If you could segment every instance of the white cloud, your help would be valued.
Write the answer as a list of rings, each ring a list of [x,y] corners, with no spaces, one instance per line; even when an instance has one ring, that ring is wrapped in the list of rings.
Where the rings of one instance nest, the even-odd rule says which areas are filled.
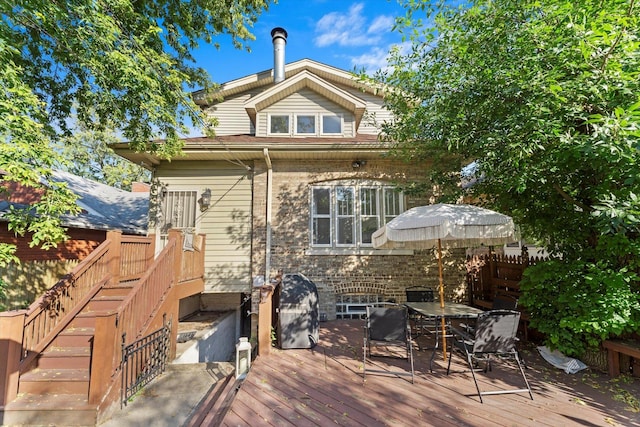
[[[351,62],[353,66],[357,69],[365,68],[370,75],[375,71],[386,68],[387,62],[388,50],[378,47],[373,47],[370,51],[359,56],[353,57],[351,58]]]
[[[383,15],[375,18],[371,25],[370,25],[366,33],[373,34],[383,32],[390,32],[394,24],[394,18],[390,16]]]
[[[354,3],[346,13],[336,12],[332,12],[325,15],[320,19],[316,25],[315,31],[317,35],[314,40],[316,46],[321,47],[330,46],[336,44],[340,46],[360,46],[375,45],[379,43],[382,36],[390,31],[394,21],[392,17],[386,15],[382,15],[374,18],[370,24],[367,23],[367,17],[363,16],[364,3]]]
[[[364,54],[357,56],[351,58],[351,63],[353,67],[359,70],[363,68],[371,75],[380,70],[389,70],[387,59],[390,51],[394,46],[399,49],[403,54],[407,54],[411,47],[411,43],[405,41],[405,43],[389,45],[383,48],[379,47],[374,47]]]

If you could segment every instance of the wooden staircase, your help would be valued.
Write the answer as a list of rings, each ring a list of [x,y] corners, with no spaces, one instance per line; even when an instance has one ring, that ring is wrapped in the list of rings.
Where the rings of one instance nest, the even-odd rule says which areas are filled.
[[[119,282],[112,281],[113,263],[96,275],[102,277],[98,284],[92,283],[90,289],[69,298],[76,287],[82,287],[76,273],[75,281],[67,279],[64,290],[43,297],[22,314],[22,339],[2,340],[4,333],[0,331],[0,352],[6,347],[9,354],[16,353],[19,346],[20,360],[11,367],[11,357],[7,357],[7,367],[0,366],[0,425],[43,425],[94,426],[111,411],[119,407],[121,381],[120,364],[123,336],[127,337],[129,343],[156,327],[158,318],[167,315],[177,317],[178,300],[182,295],[174,290],[182,283],[169,273],[176,268],[176,253],[179,257],[182,251],[177,251],[175,243],[171,252],[138,264],[144,267],[138,274],[118,274]],[[171,358],[175,355],[176,332],[172,332]],[[13,329],[10,323],[4,323],[0,312],[0,328]],[[194,277],[186,279],[190,289],[198,288],[193,285]],[[64,299],[77,300],[73,306]],[[203,264],[203,257],[196,262]],[[106,277],[102,273],[110,269]]]
[[[15,400],[6,405],[3,425],[46,425],[50,424],[72,426],[97,424],[98,404],[89,404],[89,391],[92,345],[95,332],[96,316],[118,309],[134,286],[130,284],[100,291],[52,342],[45,350],[36,357],[35,368],[20,376],[18,394]]]

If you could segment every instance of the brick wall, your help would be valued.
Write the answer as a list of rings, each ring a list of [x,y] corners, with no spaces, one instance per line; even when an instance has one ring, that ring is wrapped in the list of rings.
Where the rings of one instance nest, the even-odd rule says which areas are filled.
[[[28,234],[23,237],[16,237],[14,233],[8,230],[6,223],[0,223],[0,242],[5,243],[14,244],[18,247],[16,254],[22,262],[35,261],[58,260],[82,260],[104,241],[106,237],[106,232],[98,230],[70,229],[66,231],[70,237],[67,241],[60,243],[56,248],[52,248],[48,250],[43,250],[37,247],[30,248],[29,244],[31,241],[31,234]]]
[[[393,299],[399,302],[405,301],[405,287],[420,285],[438,288],[438,265],[434,250],[418,251],[413,255],[309,255],[309,186],[339,179],[405,180],[422,173],[424,168],[408,168],[406,164],[382,160],[368,160],[365,166],[355,170],[351,166],[352,160],[339,161],[319,161],[273,162],[273,198],[271,270],[269,276],[273,277],[279,268],[286,273],[303,273],[317,284],[320,298],[320,311],[326,313],[329,319],[335,318],[335,294],[381,294],[385,300]],[[252,276],[264,274],[265,252],[266,172],[264,164],[256,164],[254,178],[254,226]],[[446,299],[465,302],[465,258],[463,249],[445,250],[443,254]],[[412,198],[407,200],[408,208],[433,202],[427,198]]]

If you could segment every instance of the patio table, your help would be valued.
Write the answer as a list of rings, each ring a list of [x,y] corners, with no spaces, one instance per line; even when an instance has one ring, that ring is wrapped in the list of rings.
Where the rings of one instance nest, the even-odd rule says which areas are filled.
[[[436,324],[442,321],[447,321],[451,319],[475,319],[483,310],[463,304],[447,302],[444,307],[441,307],[440,302],[406,302],[405,304],[411,312],[429,319],[434,319]],[[430,360],[430,371],[433,372],[433,359],[439,347],[438,328],[436,327],[435,345]],[[443,349],[444,354],[446,359],[446,349]]]

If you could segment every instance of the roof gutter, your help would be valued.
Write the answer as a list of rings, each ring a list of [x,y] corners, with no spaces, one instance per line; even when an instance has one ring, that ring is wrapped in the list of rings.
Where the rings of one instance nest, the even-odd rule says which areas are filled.
[[[271,267],[271,231],[272,209],[272,164],[268,148],[264,148],[263,153],[267,168],[267,177],[266,200],[266,216],[265,220],[266,226],[266,237],[265,260],[265,280],[268,283]]]

